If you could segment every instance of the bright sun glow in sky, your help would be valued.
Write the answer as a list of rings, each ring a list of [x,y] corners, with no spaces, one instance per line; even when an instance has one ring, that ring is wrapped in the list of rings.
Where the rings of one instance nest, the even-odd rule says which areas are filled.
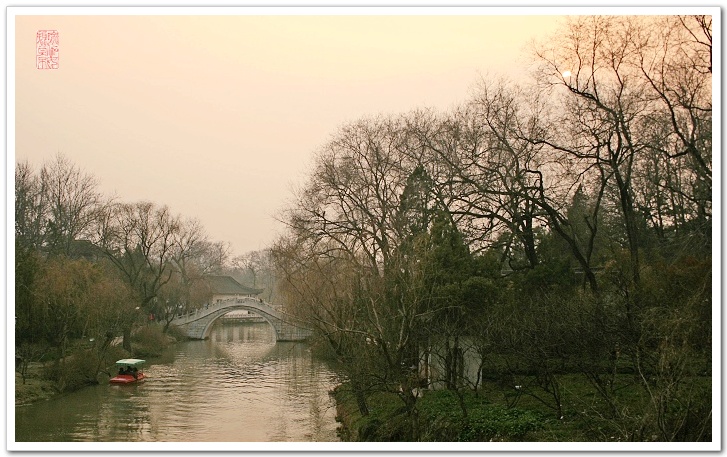
[[[15,161],[30,161],[36,168],[59,152],[99,180],[101,192],[127,202],[146,200],[169,205],[174,212],[200,220],[214,241],[231,241],[235,255],[265,247],[284,229],[274,218],[304,179],[316,149],[326,142],[339,126],[366,116],[401,113],[424,106],[445,110],[466,99],[471,89],[482,75],[503,75],[517,79],[525,76],[529,40],[548,37],[564,19],[554,16],[492,16],[483,9],[483,15],[447,16],[17,16],[15,26]],[[36,70],[35,40],[38,29],[59,31],[59,69]]]

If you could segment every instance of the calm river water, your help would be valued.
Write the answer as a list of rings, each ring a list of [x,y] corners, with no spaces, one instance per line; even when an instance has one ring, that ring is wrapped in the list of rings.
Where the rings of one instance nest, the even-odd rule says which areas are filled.
[[[313,358],[306,344],[297,343],[275,343],[271,327],[265,323],[254,324],[216,325],[208,340],[175,344],[171,354],[148,365],[145,370],[148,380],[138,386],[114,386],[104,383],[40,403],[15,408],[16,441],[56,441],[105,442],[110,441],[157,442],[161,441],[238,442],[337,441],[334,403],[327,393],[336,385],[336,376],[324,363]]]

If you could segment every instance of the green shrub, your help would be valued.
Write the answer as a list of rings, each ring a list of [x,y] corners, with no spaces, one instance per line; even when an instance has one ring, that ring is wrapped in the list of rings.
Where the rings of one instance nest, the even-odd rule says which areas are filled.
[[[49,365],[44,370],[43,377],[53,383],[55,389],[59,392],[66,392],[76,390],[82,387],[98,383],[97,376],[98,359],[94,351],[88,350],[78,352],[71,356],[67,357],[63,360]]]
[[[151,357],[160,356],[165,348],[169,345],[169,339],[168,335],[164,334],[161,326],[157,325],[146,325],[141,328],[133,335],[132,339],[135,356],[144,357]]]
[[[190,339],[184,331],[178,327],[174,325],[170,325],[167,330],[166,333],[167,336],[172,338],[176,341],[184,341]]]

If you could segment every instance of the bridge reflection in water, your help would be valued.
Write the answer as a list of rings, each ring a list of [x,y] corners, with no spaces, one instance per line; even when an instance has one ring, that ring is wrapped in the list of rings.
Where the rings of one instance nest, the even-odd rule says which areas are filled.
[[[224,342],[228,343],[241,342],[264,342],[275,343],[275,337],[273,331],[267,323],[263,322],[246,321],[234,320],[218,319],[213,326],[210,336],[210,340],[217,342]]]

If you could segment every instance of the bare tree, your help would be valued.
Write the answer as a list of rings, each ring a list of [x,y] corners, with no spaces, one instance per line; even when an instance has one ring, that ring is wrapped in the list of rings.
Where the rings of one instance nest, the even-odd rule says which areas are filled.
[[[48,196],[43,186],[44,182],[37,176],[32,167],[28,162],[16,164],[15,173],[15,239],[17,245],[31,249],[39,250],[45,244],[47,217],[48,219]]]
[[[97,190],[96,178],[91,175],[85,173],[59,153],[51,163],[44,165],[40,172],[40,177],[48,205],[47,240],[50,251],[70,255],[73,241],[84,236],[90,236],[94,229],[101,199],[100,194]]]
[[[116,268],[135,293],[139,304],[139,308],[147,312],[156,312],[154,300],[163,286],[170,281],[172,274],[170,263],[173,253],[175,238],[181,229],[179,217],[172,214],[166,206],[159,207],[149,202],[141,202],[133,204],[114,204],[105,215],[105,221],[102,227],[103,231],[100,235],[100,245],[105,255]],[[135,316],[131,315],[124,329],[124,347],[130,350],[130,334]]]
[[[629,18],[597,17],[580,18],[569,23],[568,29],[561,39],[551,42],[549,48],[536,50],[541,66],[541,79],[544,83],[564,87],[573,97],[566,98],[563,105],[564,117],[559,124],[569,129],[551,134],[559,140],[542,139],[544,143],[577,159],[583,159],[605,170],[604,175],[613,178],[624,223],[624,231],[630,256],[631,278],[638,285],[640,274],[639,238],[632,185],[634,162],[647,147],[638,127],[649,107],[645,84],[636,75],[636,69],[629,65],[635,54],[633,39],[637,25]]]
[[[411,275],[416,262],[399,248],[408,234],[404,226],[413,221],[414,213],[402,214],[402,196],[417,165],[411,158],[415,156],[401,153],[409,147],[405,123],[402,119],[379,119],[358,122],[343,128],[321,151],[309,182],[285,216],[293,238],[285,246],[302,251],[296,255],[288,254],[287,258],[298,258],[306,273],[299,281],[307,278],[336,279],[336,283],[330,283],[330,293],[309,299],[308,316],[341,357],[351,359],[352,355],[368,361],[362,365],[367,368],[366,379],[379,390],[390,390],[400,396],[412,418],[416,417],[414,389],[416,384],[417,346],[415,329],[422,314],[422,281],[414,281]],[[290,265],[281,272],[283,280],[290,284],[291,270]],[[319,272],[338,267],[338,274],[327,276]],[[411,201],[420,193],[411,189],[408,194]],[[357,353],[350,352],[356,347],[355,343],[363,345]],[[359,407],[365,410],[363,397],[359,397]],[[364,387],[359,385],[356,389],[361,396]],[[275,255],[281,259],[279,247]]]
[[[195,259],[198,268],[202,274],[221,274],[225,269],[229,267],[231,251],[231,247],[229,242],[217,241],[218,242],[206,241],[201,243],[198,255]]]
[[[252,287],[257,287],[258,275],[263,267],[263,253],[260,251],[251,251],[243,255],[235,257],[233,263],[242,270],[248,272],[252,278]]]
[[[270,248],[261,250],[251,251],[236,257],[232,261],[233,268],[231,273],[236,276],[241,283],[256,289],[262,290],[261,295],[267,302],[273,303],[277,300],[276,296],[277,286],[277,277],[276,272]]]
[[[197,306],[202,303],[193,303],[191,299],[194,288],[200,286],[204,275],[212,268],[204,259],[209,253],[211,244],[200,222],[195,219],[187,219],[179,222],[179,229],[172,234],[172,244],[169,258],[171,266],[178,274],[178,279],[171,281],[170,286],[175,292],[168,294],[165,300],[172,300],[171,313],[169,307],[164,306],[165,312],[160,317],[167,319],[167,326],[180,306],[186,310],[190,307]],[[171,287],[172,283],[176,287]]]
[[[651,149],[655,156],[652,161],[668,171],[658,174],[653,168],[647,177],[648,182],[639,189],[654,189],[656,211],[652,213],[659,228],[672,226],[679,230],[685,229],[704,234],[710,230],[712,190],[712,19],[708,16],[666,16],[642,27],[634,65],[638,68],[654,96],[655,111],[653,115]]]

